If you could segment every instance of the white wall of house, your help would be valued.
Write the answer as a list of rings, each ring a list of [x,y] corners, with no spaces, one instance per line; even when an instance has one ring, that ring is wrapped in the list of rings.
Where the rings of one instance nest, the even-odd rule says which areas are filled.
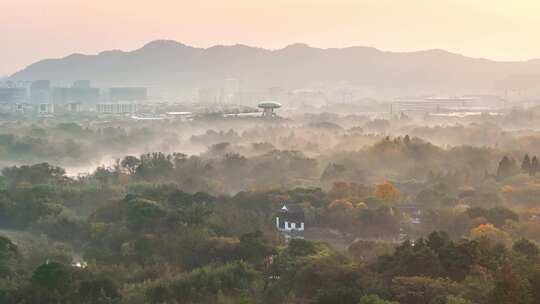
[[[276,217],[276,227],[278,230],[285,231],[304,231],[304,222],[297,223],[293,222],[285,221],[284,222],[283,228],[280,227],[280,218],[278,217]]]

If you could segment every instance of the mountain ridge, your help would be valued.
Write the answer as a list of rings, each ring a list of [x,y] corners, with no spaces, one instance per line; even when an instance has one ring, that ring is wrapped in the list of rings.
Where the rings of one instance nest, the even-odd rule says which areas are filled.
[[[240,79],[245,87],[254,89],[275,86],[281,86],[286,88],[302,87],[318,84],[346,83],[367,88],[374,91],[393,91],[405,93],[421,93],[449,91],[460,89],[473,92],[499,89],[503,86],[513,86],[508,80],[526,76],[540,76],[540,59],[532,59],[525,61],[496,61],[491,59],[470,57],[440,49],[405,52],[383,51],[373,47],[355,46],[340,48],[319,48],[300,43],[292,44],[280,49],[267,49],[240,44],[232,45],[217,45],[206,48],[193,47],[173,40],[154,40],[133,51],[109,50],[94,54],[75,53],[62,58],[40,60],[8,77],[13,80],[26,80],[49,79],[55,81],[69,81],[79,79],[88,79],[101,83],[140,85],[164,85],[211,86],[224,79],[233,77]]]

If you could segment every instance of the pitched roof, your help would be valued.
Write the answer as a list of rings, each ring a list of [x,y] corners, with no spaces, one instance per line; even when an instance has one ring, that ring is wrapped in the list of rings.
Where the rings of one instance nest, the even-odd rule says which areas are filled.
[[[294,204],[285,204],[281,207],[280,212],[289,213],[304,213],[303,209],[300,205]]]
[[[299,221],[303,222],[304,220],[304,212],[301,206],[294,204],[284,204],[280,209],[278,213],[280,218],[291,221]]]

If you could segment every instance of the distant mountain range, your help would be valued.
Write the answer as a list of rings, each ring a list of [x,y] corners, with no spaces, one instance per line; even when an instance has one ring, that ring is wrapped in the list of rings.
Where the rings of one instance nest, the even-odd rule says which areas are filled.
[[[46,59],[33,64],[11,76],[11,80],[26,80],[49,79],[55,81],[71,81],[79,79],[88,79],[100,84],[186,86],[208,87],[217,86],[227,78],[236,78],[240,80],[244,89],[259,89],[277,86],[290,89],[303,88],[319,85],[347,85],[364,87],[369,90],[402,94],[444,93],[461,92],[477,93],[505,89],[540,88],[540,59],[520,62],[503,62],[467,57],[441,50],[430,50],[414,52],[388,52],[368,47],[356,47],[321,49],[302,44],[294,44],[278,50],[270,50],[240,45],[197,48],[168,40],[157,40],[149,43],[139,49],[129,52],[116,50],[103,52],[96,55],[73,54],[60,59]]]

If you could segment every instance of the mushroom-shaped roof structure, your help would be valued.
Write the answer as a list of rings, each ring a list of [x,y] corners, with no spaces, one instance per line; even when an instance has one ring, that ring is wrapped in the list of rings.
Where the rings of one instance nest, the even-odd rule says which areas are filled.
[[[260,108],[265,109],[276,109],[281,107],[282,105],[279,103],[272,101],[264,101],[258,104],[259,109]]]

